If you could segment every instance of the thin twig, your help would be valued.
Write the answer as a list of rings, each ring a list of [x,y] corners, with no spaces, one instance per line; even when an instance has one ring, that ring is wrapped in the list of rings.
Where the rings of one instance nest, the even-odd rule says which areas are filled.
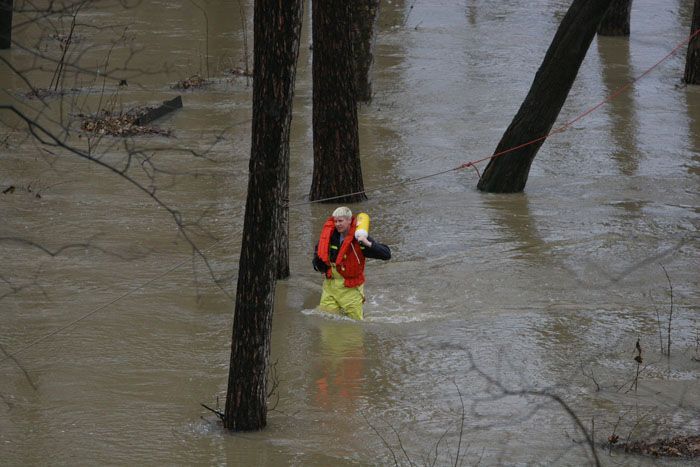
[[[209,21],[208,16],[205,9],[203,8],[193,0],[190,0],[190,3],[198,9],[202,14],[205,20],[205,59],[207,78],[208,79],[210,78],[209,61]]]
[[[458,386],[453,379],[453,384],[455,385],[460,400],[461,408],[461,413],[459,434],[458,441],[457,449],[457,453],[454,466],[456,467],[458,466],[461,453],[461,445],[463,437],[464,430],[465,412],[465,407],[461,392],[460,391]]]
[[[662,334],[662,328],[660,320],[660,313],[658,307],[655,302],[653,296],[650,291],[650,298],[654,307],[656,313],[657,321],[658,332],[659,334],[659,339],[661,354],[664,355],[663,339]]]
[[[596,387],[596,392],[599,392],[601,388],[597,381],[595,377],[592,369],[590,370],[590,374],[587,374],[583,363],[581,363],[581,370],[582,374],[592,380]]]
[[[475,371],[491,385],[499,390],[502,395],[507,396],[534,396],[547,398],[556,402],[569,416],[585,437],[594,459],[595,465],[599,467],[601,464],[595,447],[595,443],[585,426],[573,409],[558,395],[547,391],[531,390],[511,390],[505,387],[498,381],[477,367],[473,361],[473,357],[469,355],[471,362],[471,369]]]
[[[212,412],[216,415],[223,421],[225,415],[224,414],[224,413],[219,410],[214,409],[210,407],[203,403],[200,403],[201,406],[208,410]]]
[[[29,375],[27,371],[19,362],[14,356],[8,353],[2,344],[0,344],[0,350],[5,354],[7,358],[11,359],[23,373],[26,379],[32,388],[36,391],[39,390]]]
[[[669,359],[671,355],[670,348],[671,350],[671,331],[673,311],[673,287],[669,275],[664,266],[661,263],[660,265],[667,279],[669,285],[670,293],[670,308],[668,321],[667,344],[667,355]]]
[[[64,46],[62,55],[58,62],[51,81],[49,88],[53,87],[54,92],[56,92],[63,73],[65,63],[65,59],[71,44],[74,31],[76,26],[76,22],[77,16],[80,10],[83,5],[79,4],[73,14],[70,30]]]
[[[394,426],[392,424],[387,422],[387,424],[391,429],[394,433],[398,441],[399,445],[399,447],[409,463],[410,467],[414,465],[407,452],[404,446],[401,438],[398,432]]]
[[[241,18],[241,22],[243,33],[244,57],[245,62],[245,66],[246,86],[249,86],[249,76],[250,78],[249,61],[248,45],[247,34],[247,15],[244,7],[241,1],[242,0],[238,0],[239,12]]]
[[[368,419],[364,412],[360,412],[365,421],[369,426],[381,440],[385,446],[390,452],[393,458],[395,466],[399,466],[399,462],[393,449],[391,446],[381,434],[377,429]]]

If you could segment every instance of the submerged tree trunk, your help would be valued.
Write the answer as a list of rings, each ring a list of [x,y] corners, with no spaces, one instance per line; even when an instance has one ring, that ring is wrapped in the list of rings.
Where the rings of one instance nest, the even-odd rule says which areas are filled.
[[[684,76],[684,80],[687,84],[691,84],[695,85],[700,84],[700,33],[692,38],[688,45],[686,60],[686,64]],[[694,0],[693,16],[691,28],[691,34],[696,33],[700,28],[700,0]]]
[[[632,0],[612,0],[608,9],[598,27],[597,31],[599,35],[608,36],[630,36],[630,21],[632,5]]]
[[[372,81],[371,75],[373,60],[373,50],[375,39],[375,29],[380,7],[380,0],[357,0],[350,2],[351,12],[353,48],[355,61],[355,83],[357,100],[361,102],[370,102],[372,97]]]
[[[546,136],[551,129],[566,99],[598,26],[611,0],[574,0],[558,29],[532,84],[531,88],[521,107],[503,136],[496,149],[495,154],[514,148],[540,138],[537,142],[515,150],[496,158],[491,159],[478,183],[478,190],[490,192],[522,192],[527,181],[531,164]]]
[[[302,0],[256,0],[254,10],[254,67],[252,141],[249,180],[237,288],[224,422],[226,428],[237,431],[258,430],[266,426],[267,404],[267,376],[275,286],[276,262],[271,260],[277,253],[277,241],[281,211],[286,208],[283,198],[288,174],[289,134],[293,92],[301,28]]]
[[[13,0],[0,0],[0,49],[7,49],[11,47],[11,39],[13,7]]]
[[[309,199],[317,200],[346,195],[329,201],[340,203],[354,202],[365,199],[360,160],[356,94],[355,90],[350,23],[350,2],[343,0],[317,0],[312,3],[313,65],[313,142],[314,164]]]

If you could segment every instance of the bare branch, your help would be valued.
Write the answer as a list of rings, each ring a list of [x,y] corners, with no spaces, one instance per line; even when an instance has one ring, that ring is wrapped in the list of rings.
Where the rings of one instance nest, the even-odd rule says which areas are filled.
[[[476,366],[471,355],[468,356],[471,362],[471,369],[477,373],[492,386],[498,389],[503,396],[532,396],[545,398],[556,402],[569,416],[584,435],[590,450],[593,456],[594,460],[596,466],[601,466],[597,453],[595,443],[587,429],[573,409],[558,395],[548,391],[544,391],[528,389],[520,390],[512,390],[505,387],[498,381],[491,377]]]

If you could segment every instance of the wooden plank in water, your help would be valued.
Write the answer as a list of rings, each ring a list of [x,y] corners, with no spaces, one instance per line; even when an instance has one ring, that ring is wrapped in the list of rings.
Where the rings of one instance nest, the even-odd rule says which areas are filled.
[[[181,96],[178,96],[168,101],[164,101],[162,105],[156,108],[150,110],[143,115],[137,118],[134,123],[141,126],[149,123],[177,109],[182,108],[183,104],[182,103]]]

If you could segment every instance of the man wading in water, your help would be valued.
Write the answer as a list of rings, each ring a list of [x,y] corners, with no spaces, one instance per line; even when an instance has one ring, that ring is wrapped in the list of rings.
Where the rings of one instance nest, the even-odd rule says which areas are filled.
[[[325,274],[322,294],[319,306],[321,310],[335,314],[341,314],[357,320],[363,320],[364,286],[365,279],[364,274],[365,258],[372,258],[386,260],[390,259],[391,253],[389,247],[376,241],[365,232],[359,232],[356,239],[357,222],[349,208],[345,207],[338,207],[326,221],[321,231],[320,239],[316,247],[313,262],[314,269]]]

